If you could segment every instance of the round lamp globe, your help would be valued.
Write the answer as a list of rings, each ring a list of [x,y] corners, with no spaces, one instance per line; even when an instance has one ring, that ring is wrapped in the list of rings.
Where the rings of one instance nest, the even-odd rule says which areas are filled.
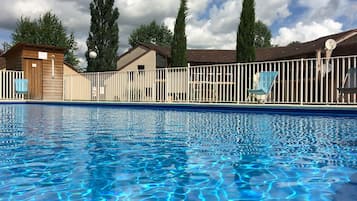
[[[91,51],[89,52],[89,56],[91,59],[95,59],[97,57],[97,53],[93,51]]]

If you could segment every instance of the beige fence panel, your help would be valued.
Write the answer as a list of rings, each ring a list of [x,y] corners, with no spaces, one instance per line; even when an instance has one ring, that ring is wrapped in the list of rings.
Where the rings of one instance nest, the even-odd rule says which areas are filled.
[[[272,86],[270,93],[264,96],[264,103],[279,104],[357,104],[356,93],[341,94],[338,89],[343,88],[349,69],[357,66],[357,56],[352,56],[343,57],[323,58],[319,61],[315,59],[302,59],[277,61],[199,66],[191,66],[180,68],[162,68],[152,71],[111,72],[95,73],[87,73],[65,76],[64,81],[64,100],[106,101],[135,102],[176,102],[209,103],[236,103],[241,104],[257,102],[257,98],[248,93],[248,89],[253,89],[258,84],[257,73],[268,71],[276,71],[278,74]]]

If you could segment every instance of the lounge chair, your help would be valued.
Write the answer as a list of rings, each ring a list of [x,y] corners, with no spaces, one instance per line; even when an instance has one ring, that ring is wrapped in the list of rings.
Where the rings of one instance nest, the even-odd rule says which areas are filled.
[[[270,93],[273,83],[276,78],[278,74],[278,72],[276,71],[262,71],[264,72],[259,72],[259,74],[254,76],[259,76],[258,81],[254,89],[248,89],[248,93],[250,93],[251,97],[253,97],[259,101],[257,102],[262,102],[266,101],[267,98]]]
[[[27,94],[28,92],[28,80],[26,79],[15,79],[15,92],[19,94]]]
[[[343,83],[343,87],[339,88],[337,88],[341,94],[350,94],[357,93],[357,68],[350,68],[348,71]]]

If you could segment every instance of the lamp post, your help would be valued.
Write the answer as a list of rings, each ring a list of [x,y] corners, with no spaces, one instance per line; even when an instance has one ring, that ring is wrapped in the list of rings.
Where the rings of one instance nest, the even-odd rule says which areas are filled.
[[[94,51],[90,51],[89,54],[89,58],[94,59],[97,57],[97,53]]]
[[[98,101],[99,101],[99,90],[98,92],[99,88],[99,74],[97,71],[96,76],[96,83],[93,83],[92,84],[92,97]],[[94,51],[90,51],[89,54],[89,58],[93,60],[97,57],[97,53]],[[93,85],[94,84],[94,87]]]

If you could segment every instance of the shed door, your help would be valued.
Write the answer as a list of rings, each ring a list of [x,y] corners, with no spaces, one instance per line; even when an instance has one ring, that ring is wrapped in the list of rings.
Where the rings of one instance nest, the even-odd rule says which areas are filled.
[[[43,79],[42,72],[43,67],[42,64],[42,60],[30,59],[26,59],[25,62],[25,76],[29,81],[29,98],[32,99],[38,100],[42,99],[43,95],[43,86],[42,84],[43,82],[42,77]]]

